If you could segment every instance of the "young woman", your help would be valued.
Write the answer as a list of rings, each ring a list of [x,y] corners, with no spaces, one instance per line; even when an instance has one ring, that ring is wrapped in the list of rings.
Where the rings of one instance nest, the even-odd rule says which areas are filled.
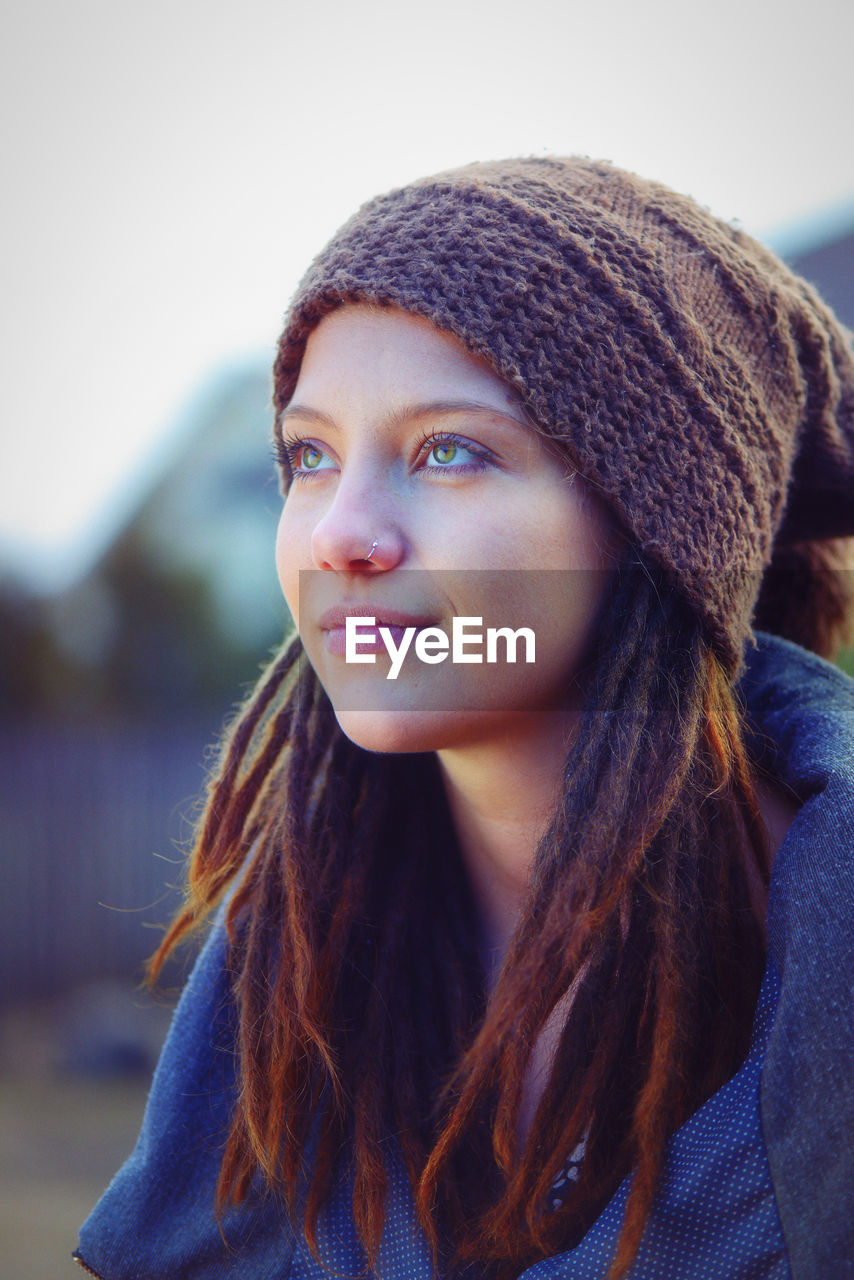
[[[78,1261],[103,1279],[244,1276],[519,1277],[834,1277],[854,1274],[852,855],[854,851],[854,692],[844,675],[788,641],[754,634],[759,626],[831,656],[851,617],[845,538],[854,535],[854,365],[847,336],[812,292],[758,244],[663,187],[589,160],[533,159],[472,166],[417,183],[366,204],[310,268],[291,307],[276,361],[276,442],[286,494],[276,554],[281,583],[298,628],[232,727],[200,828],[187,901],[153,964],[220,906],[163,1050],[139,1144],[81,1231]]]

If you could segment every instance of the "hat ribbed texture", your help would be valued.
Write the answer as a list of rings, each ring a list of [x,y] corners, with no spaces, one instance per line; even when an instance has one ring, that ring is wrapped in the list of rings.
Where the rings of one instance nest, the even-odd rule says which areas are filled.
[[[777,537],[795,541],[854,535],[854,369],[849,336],[808,286],[754,240],[666,188],[600,162],[573,158],[514,160],[472,165],[420,181],[368,202],[339,232],[306,272],[287,317],[275,368],[275,405],[280,412],[292,396],[307,338],[323,315],[345,302],[398,306],[455,335],[513,387],[540,428],[565,446],[578,469],[608,501],[642,549],[661,564],[702,619],[730,671],[738,667],[763,571]]]

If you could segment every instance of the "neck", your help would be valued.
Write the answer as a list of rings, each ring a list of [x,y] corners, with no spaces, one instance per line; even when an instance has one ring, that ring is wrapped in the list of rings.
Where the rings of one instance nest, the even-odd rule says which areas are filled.
[[[537,846],[548,825],[559,794],[567,748],[567,716],[542,714],[509,736],[473,747],[443,749],[438,756],[463,859],[469,875],[481,918],[488,980],[493,984],[526,898]]]

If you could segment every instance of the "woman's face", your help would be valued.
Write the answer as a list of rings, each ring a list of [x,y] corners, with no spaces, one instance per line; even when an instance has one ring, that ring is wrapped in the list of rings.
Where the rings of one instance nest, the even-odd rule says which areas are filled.
[[[424,320],[393,309],[348,305],[324,317],[308,341],[294,395],[280,422],[282,448],[294,474],[277,533],[277,565],[280,582],[312,665],[328,694],[344,733],[367,750],[422,751],[475,744],[497,736],[506,741],[544,711],[571,716],[576,678],[591,646],[595,622],[612,570],[614,536],[607,513],[557,451],[528,423],[512,390],[454,338]],[[506,642],[498,638],[489,662],[488,629],[532,630],[535,662],[527,662],[529,640],[520,634],[515,663],[508,663]],[[361,663],[347,660],[346,617],[374,617],[376,626],[359,623]],[[459,647],[454,661],[454,626],[474,638]]]

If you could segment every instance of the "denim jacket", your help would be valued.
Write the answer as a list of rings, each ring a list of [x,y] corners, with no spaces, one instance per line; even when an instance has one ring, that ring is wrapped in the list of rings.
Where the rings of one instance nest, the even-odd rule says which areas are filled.
[[[740,1070],[675,1133],[669,1142],[661,1186],[630,1276],[634,1280],[840,1280],[854,1276],[854,682],[823,661],[783,641],[762,636],[747,660],[740,689],[757,732],[774,746],[776,772],[797,794],[802,805],[777,854],[769,895],[769,952],[748,1055]],[[274,1195],[254,1186],[247,1201],[217,1222],[213,1206],[217,1171],[235,1091],[234,1024],[223,926],[215,924],[182,996],[156,1072],[138,1144],[81,1229],[77,1260],[104,1280],[212,1280],[237,1275],[275,1280],[326,1280],[330,1271],[352,1276],[364,1271],[364,1260],[355,1235],[346,1182],[339,1185],[321,1217],[320,1243],[324,1272]],[[431,1256],[417,1227],[407,1179],[390,1142],[387,1220],[377,1270],[384,1280],[432,1280]],[[524,1271],[525,1280],[598,1280],[605,1275],[619,1232],[627,1191],[625,1182],[578,1245]]]

